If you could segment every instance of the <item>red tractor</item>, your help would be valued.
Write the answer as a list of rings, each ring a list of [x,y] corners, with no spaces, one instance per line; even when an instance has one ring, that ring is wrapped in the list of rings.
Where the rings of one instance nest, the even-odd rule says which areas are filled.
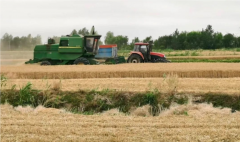
[[[128,63],[137,63],[150,62],[154,63],[158,62],[162,62],[166,63],[167,62],[171,62],[167,60],[164,54],[155,52],[152,52],[152,48],[153,42],[151,41],[148,43],[135,43],[133,51],[130,52],[130,55],[127,60]]]

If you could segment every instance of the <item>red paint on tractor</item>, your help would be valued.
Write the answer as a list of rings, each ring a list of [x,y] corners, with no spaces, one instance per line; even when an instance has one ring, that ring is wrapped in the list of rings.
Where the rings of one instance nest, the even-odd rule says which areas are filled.
[[[165,55],[161,53],[153,52],[151,52],[150,55],[153,55],[161,57],[165,57]]]
[[[144,57],[141,52],[131,51],[130,54],[129,58],[132,54],[137,54],[141,56],[144,61]]]

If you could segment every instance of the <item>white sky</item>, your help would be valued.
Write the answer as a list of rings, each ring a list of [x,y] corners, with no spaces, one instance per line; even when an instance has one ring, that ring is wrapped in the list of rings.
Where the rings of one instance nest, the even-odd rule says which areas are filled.
[[[214,31],[218,31],[224,33],[232,33],[240,37],[240,0],[1,0],[0,7],[1,11],[0,15],[1,19],[1,27],[0,36],[2,37],[6,32],[15,36],[25,36],[31,33],[33,37],[39,34],[43,37],[43,42],[46,42],[47,37],[64,35],[69,34],[74,29],[78,30],[84,27],[88,28],[90,30],[92,25],[94,25],[96,30],[102,35],[102,39],[103,41],[107,31],[112,31],[116,35],[121,35],[128,36],[130,40],[135,37],[139,37],[141,40],[146,37],[151,35],[155,39],[159,37],[159,36],[168,35],[174,32],[177,27],[179,31],[185,31],[200,30],[209,24],[213,26]]]

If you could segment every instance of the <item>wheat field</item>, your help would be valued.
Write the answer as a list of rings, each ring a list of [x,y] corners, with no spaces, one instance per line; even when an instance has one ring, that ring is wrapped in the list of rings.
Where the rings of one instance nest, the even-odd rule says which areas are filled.
[[[224,56],[172,56],[168,58],[173,59],[179,59],[177,58],[182,59],[214,59],[218,60],[231,59],[239,59],[240,57],[240,55],[233,55],[235,56],[231,55],[228,55]]]
[[[163,77],[167,74],[171,73],[176,74],[181,78],[221,78],[236,77],[240,77],[240,67],[239,63],[169,63],[171,64],[165,63],[145,63],[141,64],[129,64],[107,65],[98,65],[80,66],[74,65],[52,66],[26,65],[12,66],[1,66],[1,73],[12,79],[16,78],[27,79],[41,79],[45,78],[50,79],[70,79],[93,78],[129,78],[127,77],[134,78],[149,78]]]
[[[240,52],[235,50],[236,51],[232,50],[234,51],[220,50],[178,50],[180,51],[173,50],[175,51],[165,52],[164,51],[165,56],[166,54],[168,58],[168,56],[173,56],[177,54],[182,54],[180,53],[185,54],[187,52],[189,52],[190,55],[194,52],[200,56],[197,57],[204,56],[239,56],[240,54]]]
[[[187,141],[191,142],[206,141],[223,141],[236,142],[240,140],[240,112],[231,113],[229,109],[222,109],[213,108],[208,105],[195,105],[184,107],[177,107],[162,113],[162,115],[154,117],[150,116],[144,117],[139,116],[135,113],[126,116],[118,112],[106,112],[102,114],[94,115],[84,115],[68,113],[63,110],[48,108],[48,109],[40,106],[35,109],[28,107],[23,108],[21,106],[14,108],[6,104],[1,106],[1,142],[14,142],[19,141],[33,142],[44,141],[48,142],[59,141],[65,142],[70,141],[93,142],[103,141],[110,142],[131,142],[136,141],[140,142],[171,141]],[[176,111],[180,111],[183,109],[188,111],[188,115],[177,115],[172,112]]]
[[[55,84],[60,84],[61,90],[64,91],[92,90],[99,90],[110,89],[119,91],[142,92],[150,90],[157,89],[163,93],[168,85],[165,78],[160,78],[91,78],[89,79],[9,79],[3,89],[11,89],[13,85],[17,85],[17,90],[24,86],[30,81],[33,85],[33,89],[44,90],[49,89],[55,86]],[[236,94],[240,94],[240,78],[183,78],[179,78],[175,81],[177,81],[177,91],[185,93],[194,93],[192,94],[212,92],[219,93]]]
[[[5,142],[26,141],[30,142],[47,141],[51,142],[56,141],[61,141],[65,142],[70,141],[95,142],[101,141],[118,142],[130,142],[137,141],[141,142],[174,141],[187,141],[191,142],[206,141],[219,141],[240,142],[240,112],[231,113],[229,109],[219,109],[205,104],[181,106],[164,111],[158,116],[152,117],[146,108],[136,109],[128,115],[119,112],[117,109],[98,114],[92,115],[73,114],[63,110],[41,107],[34,108],[28,107],[24,108],[20,106],[14,108],[8,104],[0,105],[1,111],[1,141]],[[9,89],[15,84],[18,90],[29,82],[33,83],[33,89],[44,90],[59,83],[62,91],[93,90],[114,89],[118,91],[129,91],[138,92],[150,90],[157,88],[160,92],[170,86],[166,82],[168,74],[175,74],[179,77],[174,80],[178,92],[187,94],[208,93],[206,92],[225,93],[231,95],[240,95],[240,67],[239,63],[159,63],[104,65],[78,66],[74,65],[62,66],[40,66],[39,64],[29,65],[22,64],[26,58],[23,54],[19,55],[18,59],[12,60],[15,56],[10,53],[4,57],[7,59],[1,60],[1,74],[4,74],[7,78],[6,86],[4,86],[0,89]],[[32,52],[28,52],[27,56],[32,56]],[[220,59],[225,58],[220,56],[215,58]],[[206,52],[206,57],[199,58],[209,58]],[[15,64],[15,66],[6,64]],[[234,58],[240,56],[236,55]]]

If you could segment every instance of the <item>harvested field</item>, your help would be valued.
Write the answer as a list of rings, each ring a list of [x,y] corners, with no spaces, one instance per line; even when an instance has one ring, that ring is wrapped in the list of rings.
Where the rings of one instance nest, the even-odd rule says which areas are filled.
[[[14,108],[9,105],[1,105],[1,141],[64,141],[92,141],[119,141],[123,142],[140,141],[240,141],[240,112],[231,113],[231,109],[218,109],[208,105],[200,104],[198,105],[182,106],[168,110],[155,117],[151,116],[147,107],[135,108],[127,115],[115,109],[105,112],[93,115],[87,115],[73,114],[62,110],[51,108],[45,108],[40,106],[34,109],[30,107],[24,108],[20,106]],[[88,66],[77,66],[73,65],[63,66],[41,66],[37,64],[33,65],[24,65],[23,63],[32,57],[32,52],[24,53],[20,53],[16,52],[16,56],[10,52],[1,57],[1,74],[4,74],[7,78],[6,86],[4,86],[0,89],[10,89],[15,83],[18,90],[29,82],[33,83],[33,89],[44,90],[55,86],[63,91],[74,91],[72,92],[66,92],[68,96],[78,90],[97,90],[112,89],[139,93],[148,90],[152,90],[156,88],[160,91],[164,92],[170,85],[172,90],[176,88],[178,94],[191,95],[202,93],[212,92],[217,94],[226,93],[226,96],[220,96],[220,99],[212,101],[226,100],[226,97],[237,97],[240,93],[240,67],[239,63],[174,63],[166,64],[162,63],[154,64],[149,63],[141,64],[98,65]],[[165,81],[168,79],[167,75],[172,73],[177,74],[179,78],[171,80],[169,84]],[[212,58],[221,60],[226,57],[232,59],[233,57],[224,55],[224,57],[198,57],[203,59],[208,58]],[[234,58],[240,58],[237,54]],[[71,99],[75,97],[65,97]],[[233,101],[228,101],[231,105]],[[182,58],[191,58],[189,57],[179,57]],[[236,100],[233,105],[238,103]],[[73,99],[72,103],[76,100],[78,99]],[[87,100],[87,96],[83,97]]]
[[[240,137],[240,112],[232,113],[231,114],[230,109],[221,109],[213,108],[208,105],[199,105],[183,106],[177,107],[165,112],[161,115],[156,117],[140,117],[141,112],[139,110],[143,112],[147,111],[143,109],[138,109],[138,112],[134,111],[133,115],[126,116],[116,111],[111,111],[98,115],[83,115],[68,113],[62,110],[50,108],[45,108],[40,106],[35,109],[28,107],[25,108],[21,107],[13,108],[9,105],[1,105],[1,142],[12,141],[50,141],[48,142],[56,141],[80,141],[84,142],[111,141],[118,141],[125,142],[140,141],[144,142],[155,141],[193,141],[191,142],[200,141],[239,141]],[[178,114],[177,115],[173,112],[182,112],[183,110],[188,112],[188,115]]]
[[[105,79],[99,78],[92,79],[36,79],[9,79],[4,89],[10,89],[15,83],[17,86],[17,90],[24,86],[30,81],[33,85],[33,89],[44,90],[52,87],[59,83],[62,91],[67,91],[88,90],[95,90],[112,89],[120,91],[141,92],[154,89],[156,88],[160,91],[164,92],[168,85],[165,79],[161,78],[103,78]],[[180,78],[177,80],[177,88],[178,92],[189,93],[195,94],[202,93],[212,92],[217,93],[240,94],[240,78],[214,78],[216,79],[208,78]]]
[[[182,55],[180,54],[185,55],[187,51],[188,53],[189,51],[189,55],[192,55],[190,54],[195,52],[198,56],[235,56],[240,55],[240,52],[235,50],[224,50],[218,49],[216,50],[183,50],[167,52],[162,52],[164,53],[168,56],[171,56]]]
[[[240,67],[239,63],[168,63],[145,63],[143,64],[130,64],[108,65],[102,65],[80,66],[73,65],[69,66],[47,66],[31,65],[9,66],[1,66],[1,74],[5,75],[11,79],[17,78],[22,79],[70,79],[93,78],[150,78],[163,77],[167,74],[171,73],[176,74],[181,78],[221,78],[240,77]]]
[[[167,58],[170,59],[214,59],[218,60],[231,59],[240,59],[240,55],[234,55],[236,56],[230,55],[226,55],[228,56],[172,56]]]

